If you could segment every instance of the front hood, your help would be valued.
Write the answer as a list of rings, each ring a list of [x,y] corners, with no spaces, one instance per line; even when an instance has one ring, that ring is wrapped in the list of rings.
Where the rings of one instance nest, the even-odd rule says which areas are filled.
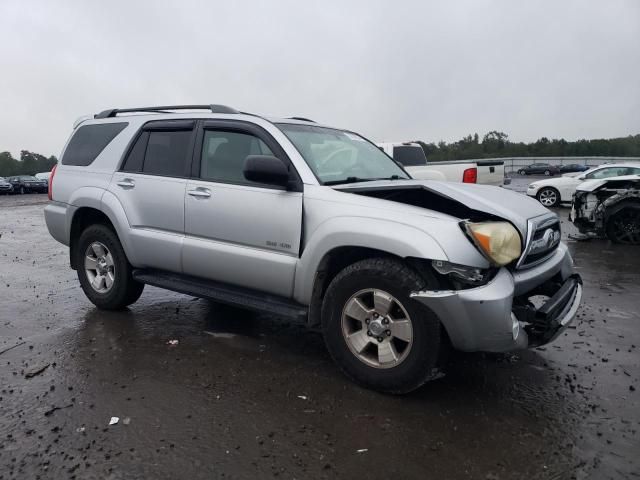
[[[411,204],[425,208],[431,209],[463,219],[469,211],[481,212],[490,216],[497,217],[510,221],[526,239],[527,227],[527,221],[532,218],[552,213],[537,201],[527,196],[500,187],[428,180],[401,180],[399,181],[379,181],[340,185],[333,188],[340,191],[366,195],[393,201],[403,202],[402,192],[412,192],[413,196]],[[421,189],[425,194],[423,204],[417,205],[415,198]],[[442,204],[429,197],[434,194],[450,201]]]

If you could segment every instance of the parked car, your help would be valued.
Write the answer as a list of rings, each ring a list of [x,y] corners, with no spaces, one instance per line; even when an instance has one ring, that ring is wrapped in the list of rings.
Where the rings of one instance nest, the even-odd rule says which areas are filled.
[[[47,193],[48,189],[48,184],[46,181],[37,179],[34,176],[24,175],[9,177],[8,180],[12,185],[14,193],[18,193],[22,194],[29,193]]]
[[[547,176],[552,176],[560,173],[560,169],[557,166],[544,163],[535,163],[525,167],[521,167],[518,171],[519,175],[524,175],[543,174]]]
[[[569,164],[565,165],[561,165],[560,168],[560,172],[562,173],[583,172],[589,170],[590,167],[587,166],[583,164]]]
[[[446,345],[465,351],[501,352],[542,345],[555,339],[574,318],[582,297],[582,287],[566,245],[561,242],[559,217],[528,197],[493,187],[449,182],[412,180],[399,165],[359,134],[298,119],[268,119],[219,105],[201,106],[189,105],[103,111],[75,128],[50,179],[50,201],[44,212],[50,235],[70,248],[70,262],[88,299],[101,309],[119,309],[136,302],[147,284],[234,305],[300,319],[312,327],[321,327],[330,354],[347,376],[368,387],[391,393],[409,392],[437,375],[438,360]],[[540,295],[549,300],[536,308],[529,298]]]
[[[429,162],[421,146],[417,143],[388,143],[377,143],[378,147],[403,166],[413,179],[432,180],[438,180],[468,183],[473,183],[500,186],[505,184],[504,165],[504,160],[494,159],[471,161],[466,160],[454,161]]]
[[[614,242],[625,244],[640,245],[640,174],[608,178],[588,180],[578,186],[574,197],[570,219],[582,234],[608,238]]]
[[[527,195],[537,198],[545,207],[554,207],[566,202],[571,202],[577,186],[586,180],[607,178],[631,174],[636,174],[640,173],[640,162],[631,162],[620,164],[605,164],[591,169],[581,174],[566,174],[559,178],[539,180],[532,183],[528,186]]]
[[[0,194],[8,194],[12,193],[13,189],[13,188],[12,184],[2,177],[0,177]]]
[[[42,173],[37,173],[34,175],[37,179],[46,181],[48,185],[48,183],[51,172],[40,172]]]

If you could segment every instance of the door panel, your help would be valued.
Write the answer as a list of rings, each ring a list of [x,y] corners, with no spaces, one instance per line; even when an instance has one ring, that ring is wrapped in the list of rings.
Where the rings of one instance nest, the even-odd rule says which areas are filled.
[[[187,180],[126,172],[115,172],[109,189],[119,200],[126,214],[130,226],[131,244],[140,263],[137,267],[146,267],[159,268],[177,272],[181,272],[181,252],[184,235],[184,199]]]
[[[302,193],[245,185],[238,185],[197,180],[190,180],[187,185],[185,199],[185,241],[183,251],[183,267],[185,273],[248,287],[275,294],[287,296],[291,295],[294,275],[300,245],[302,214]],[[197,192],[207,192],[209,196],[193,195]]]

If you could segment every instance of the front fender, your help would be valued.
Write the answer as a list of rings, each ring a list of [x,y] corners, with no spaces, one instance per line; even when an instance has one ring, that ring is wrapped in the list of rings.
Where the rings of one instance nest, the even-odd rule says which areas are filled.
[[[296,269],[294,291],[294,298],[299,302],[306,305],[310,303],[316,272],[324,256],[334,249],[341,247],[362,247],[380,250],[402,258],[411,257],[424,258],[440,260],[449,260],[439,244],[429,235],[416,227],[392,221],[362,217],[335,217],[326,221],[313,231],[304,248],[303,252]]]

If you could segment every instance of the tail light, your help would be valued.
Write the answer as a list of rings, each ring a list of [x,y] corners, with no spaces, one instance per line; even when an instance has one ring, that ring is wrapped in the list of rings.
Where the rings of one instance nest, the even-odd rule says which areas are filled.
[[[474,168],[469,168],[464,170],[463,175],[463,183],[477,183],[477,168],[473,167]]]
[[[50,175],[48,185],[48,199],[52,201],[52,194],[53,182],[55,174],[57,168],[57,164],[55,164],[52,169]]]

